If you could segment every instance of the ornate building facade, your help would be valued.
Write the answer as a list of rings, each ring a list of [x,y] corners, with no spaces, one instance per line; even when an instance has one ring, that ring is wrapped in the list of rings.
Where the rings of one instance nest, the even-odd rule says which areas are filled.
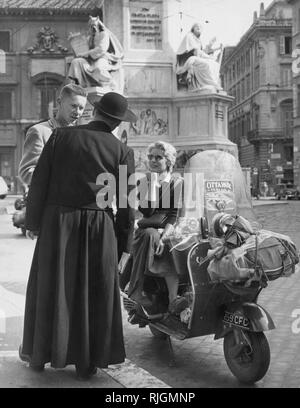
[[[288,0],[289,4],[293,7],[293,28],[292,32],[293,38],[292,42],[293,54],[293,91],[294,113],[294,130],[293,134],[294,142],[294,183],[297,188],[300,189],[300,0]]]
[[[102,10],[99,1],[77,0],[60,1],[54,0],[43,1],[39,0],[0,0],[0,48],[2,52],[2,68],[0,72],[0,173],[9,183],[13,182],[16,190],[20,190],[20,184],[17,177],[18,173],[18,165],[21,157],[25,134],[27,127],[49,116],[49,110],[55,107],[58,92],[65,81],[67,69],[66,58],[73,55],[68,39],[69,33],[86,29],[86,24],[89,14],[102,15]]]
[[[258,187],[263,183],[267,183],[271,194],[276,184],[293,182],[293,108],[292,75],[292,9],[287,1],[274,0],[266,10],[261,3],[259,16],[255,11],[253,23],[236,46],[226,48],[223,57],[221,72],[224,89],[235,98],[229,110],[229,139],[238,144],[241,166],[252,168],[252,182],[254,187]]]
[[[179,86],[176,70],[176,54],[183,35],[191,31],[191,26],[180,30],[180,3],[176,0],[47,0],[0,0],[0,51],[0,81],[0,174],[10,181],[14,181],[18,192],[21,186],[17,179],[18,167],[22,153],[26,129],[33,124],[48,117],[55,108],[56,100],[60,88],[64,85],[74,54],[71,47],[70,38],[71,34],[82,33],[86,35],[89,15],[99,16],[105,25],[118,39],[124,51],[123,67],[124,77],[124,95],[128,97],[131,109],[137,114],[138,119],[136,123],[120,127],[120,138],[134,148],[137,168],[144,169],[146,164],[146,147],[155,140],[162,140],[172,143],[179,152],[178,168],[182,168],[189,157],[198,151],[214,148],[229,151],[236,155],[236,146],[228,140],[228,106],[233,99],[224,91],[217,89],[213,90],[197,89],[190,92],[187,86]]]

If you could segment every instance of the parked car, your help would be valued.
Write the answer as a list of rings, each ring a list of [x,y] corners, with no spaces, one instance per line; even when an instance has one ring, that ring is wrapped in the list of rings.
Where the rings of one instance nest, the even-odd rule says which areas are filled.
[[[279,200],[282,198],[289,200],[292,199],[296,199],[300,200],[300,192],[294,185],[290,184],[277,184],[279,185],[275,186],[275,197]]]
[[[289,186],[291,187],[287,187],[285,194],[285,198],[288,200],[295,199],[300,200],[300,194],[299,190],[295,187],[293,186]]]
[[[4,199],[6,196],[8,192],[8,187],[3,177],[0,176],[0,199]]]

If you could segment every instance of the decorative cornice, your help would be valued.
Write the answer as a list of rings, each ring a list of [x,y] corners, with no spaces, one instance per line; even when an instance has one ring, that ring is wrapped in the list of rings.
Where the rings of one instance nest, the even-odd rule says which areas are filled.
[[[275,31],[276,29],[282,31],[283,27],[288,30],[292,30],[292,19],[283,19],[279,20],[273,19],[260,19],[253,23],[247,31],[240,39],[238,43],[230,53],[223,63],[224,66],[228,64],[239,52],[240,50],[244,48],[245,43],[252,40],[252,39],[257,32],[270,30]]]
[[[61,15],[76,16],[85,16],[95,12],[95,11],[100,12],[100,9],[96,8],[84,9],[40,9],[36,8],[32,9],[24,9],[18,8],[14,9],[10,8],[0,8],[0,16],[30,16],[30,15],[34,16],[38,15],[47,16]]]

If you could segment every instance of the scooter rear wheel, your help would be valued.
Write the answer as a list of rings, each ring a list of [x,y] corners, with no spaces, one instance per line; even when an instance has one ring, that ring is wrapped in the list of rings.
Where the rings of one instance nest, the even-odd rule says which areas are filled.
[[[247,332],[246,335],[249,341],[249,346],[244,346],[236,356],[237,345],[233,331],[230,331],[224,338],[223,348],[226,362],[233,375],[241,382],[247,384],[253,384],[263,378],[269,368],[270,360],[270,348],[266,337],[263,332]]]

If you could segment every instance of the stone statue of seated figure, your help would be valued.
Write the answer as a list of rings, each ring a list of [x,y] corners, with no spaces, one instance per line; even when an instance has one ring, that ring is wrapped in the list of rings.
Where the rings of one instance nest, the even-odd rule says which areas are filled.
[[[68,78],[72,81],[84,87],[103,87],[111,90],[118,91],[122,93],[124,84],[122,65],[123,51],[121,44],[116,37],[101,21],[99,17],[94,17],[90,16],[88,23],[88,36],[86,39],[86,50],[77,53],[73,46],[76,56],[71,63],[68,74]],[[83,42],[84,45],[84,37]]]
[[[220,83],[220,78],[219,74],[220,68],[220,64],[213,55],[215,50],[210,49],[211,53],[209,54],[202,49],[202,44],[200,38],[202,30],[200,25],[197,23],[192,26],[191,30],[184,38],[177,52],[177,64],[176,71],[178,83],[178,89],[186,87],[190,90],[194,90],[209,89],[213,91],[217,91],[222,90]]]

